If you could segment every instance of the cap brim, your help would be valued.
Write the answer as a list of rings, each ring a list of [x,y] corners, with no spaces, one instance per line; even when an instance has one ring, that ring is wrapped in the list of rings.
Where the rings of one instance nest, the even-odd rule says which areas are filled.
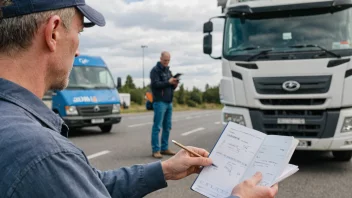
[[[100,27],[105,26],[106,23],[105,20],[104,16],[99,12],[91,7],[87,5],[83,5],[81,6],[77,6],[77,9],[81,11],[84,16],[91,22],[89,23],[84,23],[84,27],[92,27],[95,25],[102,26]]]

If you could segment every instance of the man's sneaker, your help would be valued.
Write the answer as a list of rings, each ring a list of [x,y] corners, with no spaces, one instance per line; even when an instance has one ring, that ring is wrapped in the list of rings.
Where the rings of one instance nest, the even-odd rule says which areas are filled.
[[[163,156],[159,153],[161,152],[156,152],[151,155],[155,158],[162,158]]]
[[[169,150],[161,151],[161,154],[168,155],[175,155],[176,153],[171,151],[168,149]]]

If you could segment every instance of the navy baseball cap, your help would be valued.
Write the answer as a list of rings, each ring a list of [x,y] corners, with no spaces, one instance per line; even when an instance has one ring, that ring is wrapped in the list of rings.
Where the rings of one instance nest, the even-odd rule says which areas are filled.
[[[84,23],[84,27],[91,27],[95,25],[101,26],[105,26],[105,19],[103,15],[85,3],[85,0],[1,0],[8,4],[8,5],[1,7],[2,14],[0,11],[0,18],[10,18],[29,14],[33,13],[53,10],[71,7],[75,7],[91,22]]]

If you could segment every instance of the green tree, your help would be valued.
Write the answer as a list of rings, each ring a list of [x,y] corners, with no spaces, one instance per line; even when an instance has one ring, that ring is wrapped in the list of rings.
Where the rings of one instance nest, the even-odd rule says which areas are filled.
[[[210,87],[209,84],[206,84],[205,89],[206,92]]]
[[[204,102],[209,103],[215,103],[220,104],[219,90],[219,86],[214,86],[216,87],[211,87],[204,92],[203,94],[203,98]]]
[[[202,104],[203,99],[202,98],[202,92],[197,88],[195,86],[190,94],[190,100],[191,100],[197,103],[198,104]]]
[[[126,87],[124,88],[131,89],[136,89],[136,87],[133,81],[133,79],[129,74],[126,78],[126,81],[124,86]]]
[[[184,87],[184,86],[185,85],[181,84],[179,89],[177,92],[176,90],[175,97],[178,104],[185,104],[186,102],[186,93]]]

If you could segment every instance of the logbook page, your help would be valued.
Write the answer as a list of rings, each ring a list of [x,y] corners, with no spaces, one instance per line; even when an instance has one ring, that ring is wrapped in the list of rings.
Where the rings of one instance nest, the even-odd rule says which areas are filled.
[[[266,136],[265,134],[243,126],[230,122],[224,130],[213,149],[209,157],[213,160],[213,163],[218,167],[211,166],[205,167],[198,176],[191,189],[205,196],[213,198],[224,198],[229,196],[234,188],[239,182],[251,162],[259,149]]]
[[[259,185],[266,186],[271,186],[276,179],[281,175],[285,168],[288,164],[289,159],[287,159],[292,157],[291,151],[292,145],[294,141],[294,137],[282,136],[266,136],[264,141],[256,155],[253,161],[248,168],[241,181],[243,181],[253,176],[258,171],[262,173],[263,177]]]

